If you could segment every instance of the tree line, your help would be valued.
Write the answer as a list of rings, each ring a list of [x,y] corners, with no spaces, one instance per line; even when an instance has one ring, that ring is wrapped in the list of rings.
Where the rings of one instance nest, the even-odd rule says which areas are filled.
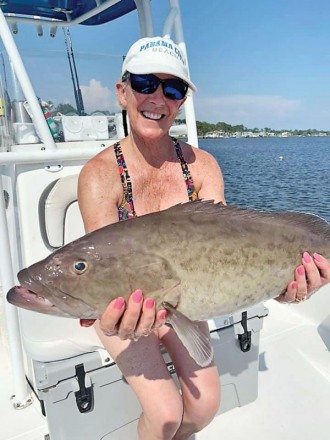
[[[256,127],[254,128],[248,128],[242,124],[236,125],[231,125],[224,122],[211,123],[203,121],[196,121],[197,131],[198,136],[203,137],[207,133],[215,131],[221,131],[229,135],[239,132],[242,133],[247,132],[258,133],[262,132],[279,134],[285,131],[290,133],[294,136],[312,136],[318,133],[330,134],[330,132],[328,131],[312,129],[300,130],[295,129],[293,130],[284,129],[280,130],[277,130],[267,127],[261,129]],[[183,124],[186,122],[185,119],[176,119],[176,124]]]

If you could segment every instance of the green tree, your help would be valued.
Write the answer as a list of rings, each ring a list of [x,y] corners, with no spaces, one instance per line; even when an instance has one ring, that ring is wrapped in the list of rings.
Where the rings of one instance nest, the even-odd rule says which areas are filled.
[[[58,104],[54,111],[62,114],[65,115],[69,113],[74,113],[78,114],[77,110],[70,104],[60,104],[62,103]]]

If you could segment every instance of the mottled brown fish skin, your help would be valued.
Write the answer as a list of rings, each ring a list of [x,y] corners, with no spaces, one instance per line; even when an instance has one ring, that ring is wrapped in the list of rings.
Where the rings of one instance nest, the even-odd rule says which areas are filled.
[[[211,202],[197,201],[176,206],[167,210],[107,226],[91,233],[63,247],[47,258],[20,273],[19,281],[32,291],[33,284],[38,284],[38,294],[44,296],[66,314],[81,318],[96,318],[100,316],[109,302],[117,296],[128,298],[131,292],[137,288],[142,289],[145,296],[153,296],[160,308],[162,301],[167,301],[192,320],[206,319],[240,310],[262,301],[279,295],[293,278],[294,270],[301,262],[301,255],[305,251],[330,257],[330,224],[316,216],[294,213],[270,213],[225,206]],[[86,263],[86,269],[79,274],[75,268],[78,262]]]

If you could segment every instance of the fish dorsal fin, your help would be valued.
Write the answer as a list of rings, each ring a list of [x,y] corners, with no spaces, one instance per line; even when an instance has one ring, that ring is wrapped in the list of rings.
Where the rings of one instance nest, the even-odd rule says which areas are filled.
[[[257,221],[277,224],[281,222],[283,226],[288,225],[294,225],[306,231],[316,235],[321,235],[326,239],[330,239],[330,224],[324,219],[314,214],[289,211],[282,212],[276,211],[266,211],[227,205],[220,203],[216,203],[212,200],[203,201],[198,199],[192,202],[176,205],[165,211],[160,211],[170,216],[175,215],[191,216],[198,215],[200,219],[204,213],[207,217],[218,216],[225,216],[228,222],[232,220],[238,221],[243,218]]]
[[[330,240],[330,223],[324,219],[314,214],[307,213],[291,212],[278,212],[278,216],[289,224],[293,224],[300,225],[307,232],[322,236],[325,238]]]
[[[171,324],[177,335],[187,350],[189,354],[199,366],[204,367],[209,366],[213,359],[213,349],[210,340],[200,329],[197,322],[191,320],[177,310],[167,302],[163,302],[162,305],[167,311],[167,321]]]
[[[215,203],[214,200],[202,200],[198,199],[191,202],[181,203],[167,209],[154,214],[147,214],[150,215],[160,215],[164,218],[168,217],[170,219],[173,217],[177,218],[181,216],[186,219],[192,219],[196,216],[198,219],[207,218],[211,219],[215,216],[219,217],[224,216],[228,217],[228,219],[233,218],[237,218],[238,216],[255,217],[260,216],[260,211],[251,209],[225,205],[221,202]]]

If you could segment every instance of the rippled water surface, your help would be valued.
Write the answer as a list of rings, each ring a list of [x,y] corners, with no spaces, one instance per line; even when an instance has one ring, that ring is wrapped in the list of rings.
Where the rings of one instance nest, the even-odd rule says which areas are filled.
[[[291,138],[254,138],[204,139],[200,140],[200,147],[207,150],[215,156],[221,166],[225,180],[227,203],[267,210],[290,210],[313,213],[317,214],[330,221],[330,137],[293,137]]]

